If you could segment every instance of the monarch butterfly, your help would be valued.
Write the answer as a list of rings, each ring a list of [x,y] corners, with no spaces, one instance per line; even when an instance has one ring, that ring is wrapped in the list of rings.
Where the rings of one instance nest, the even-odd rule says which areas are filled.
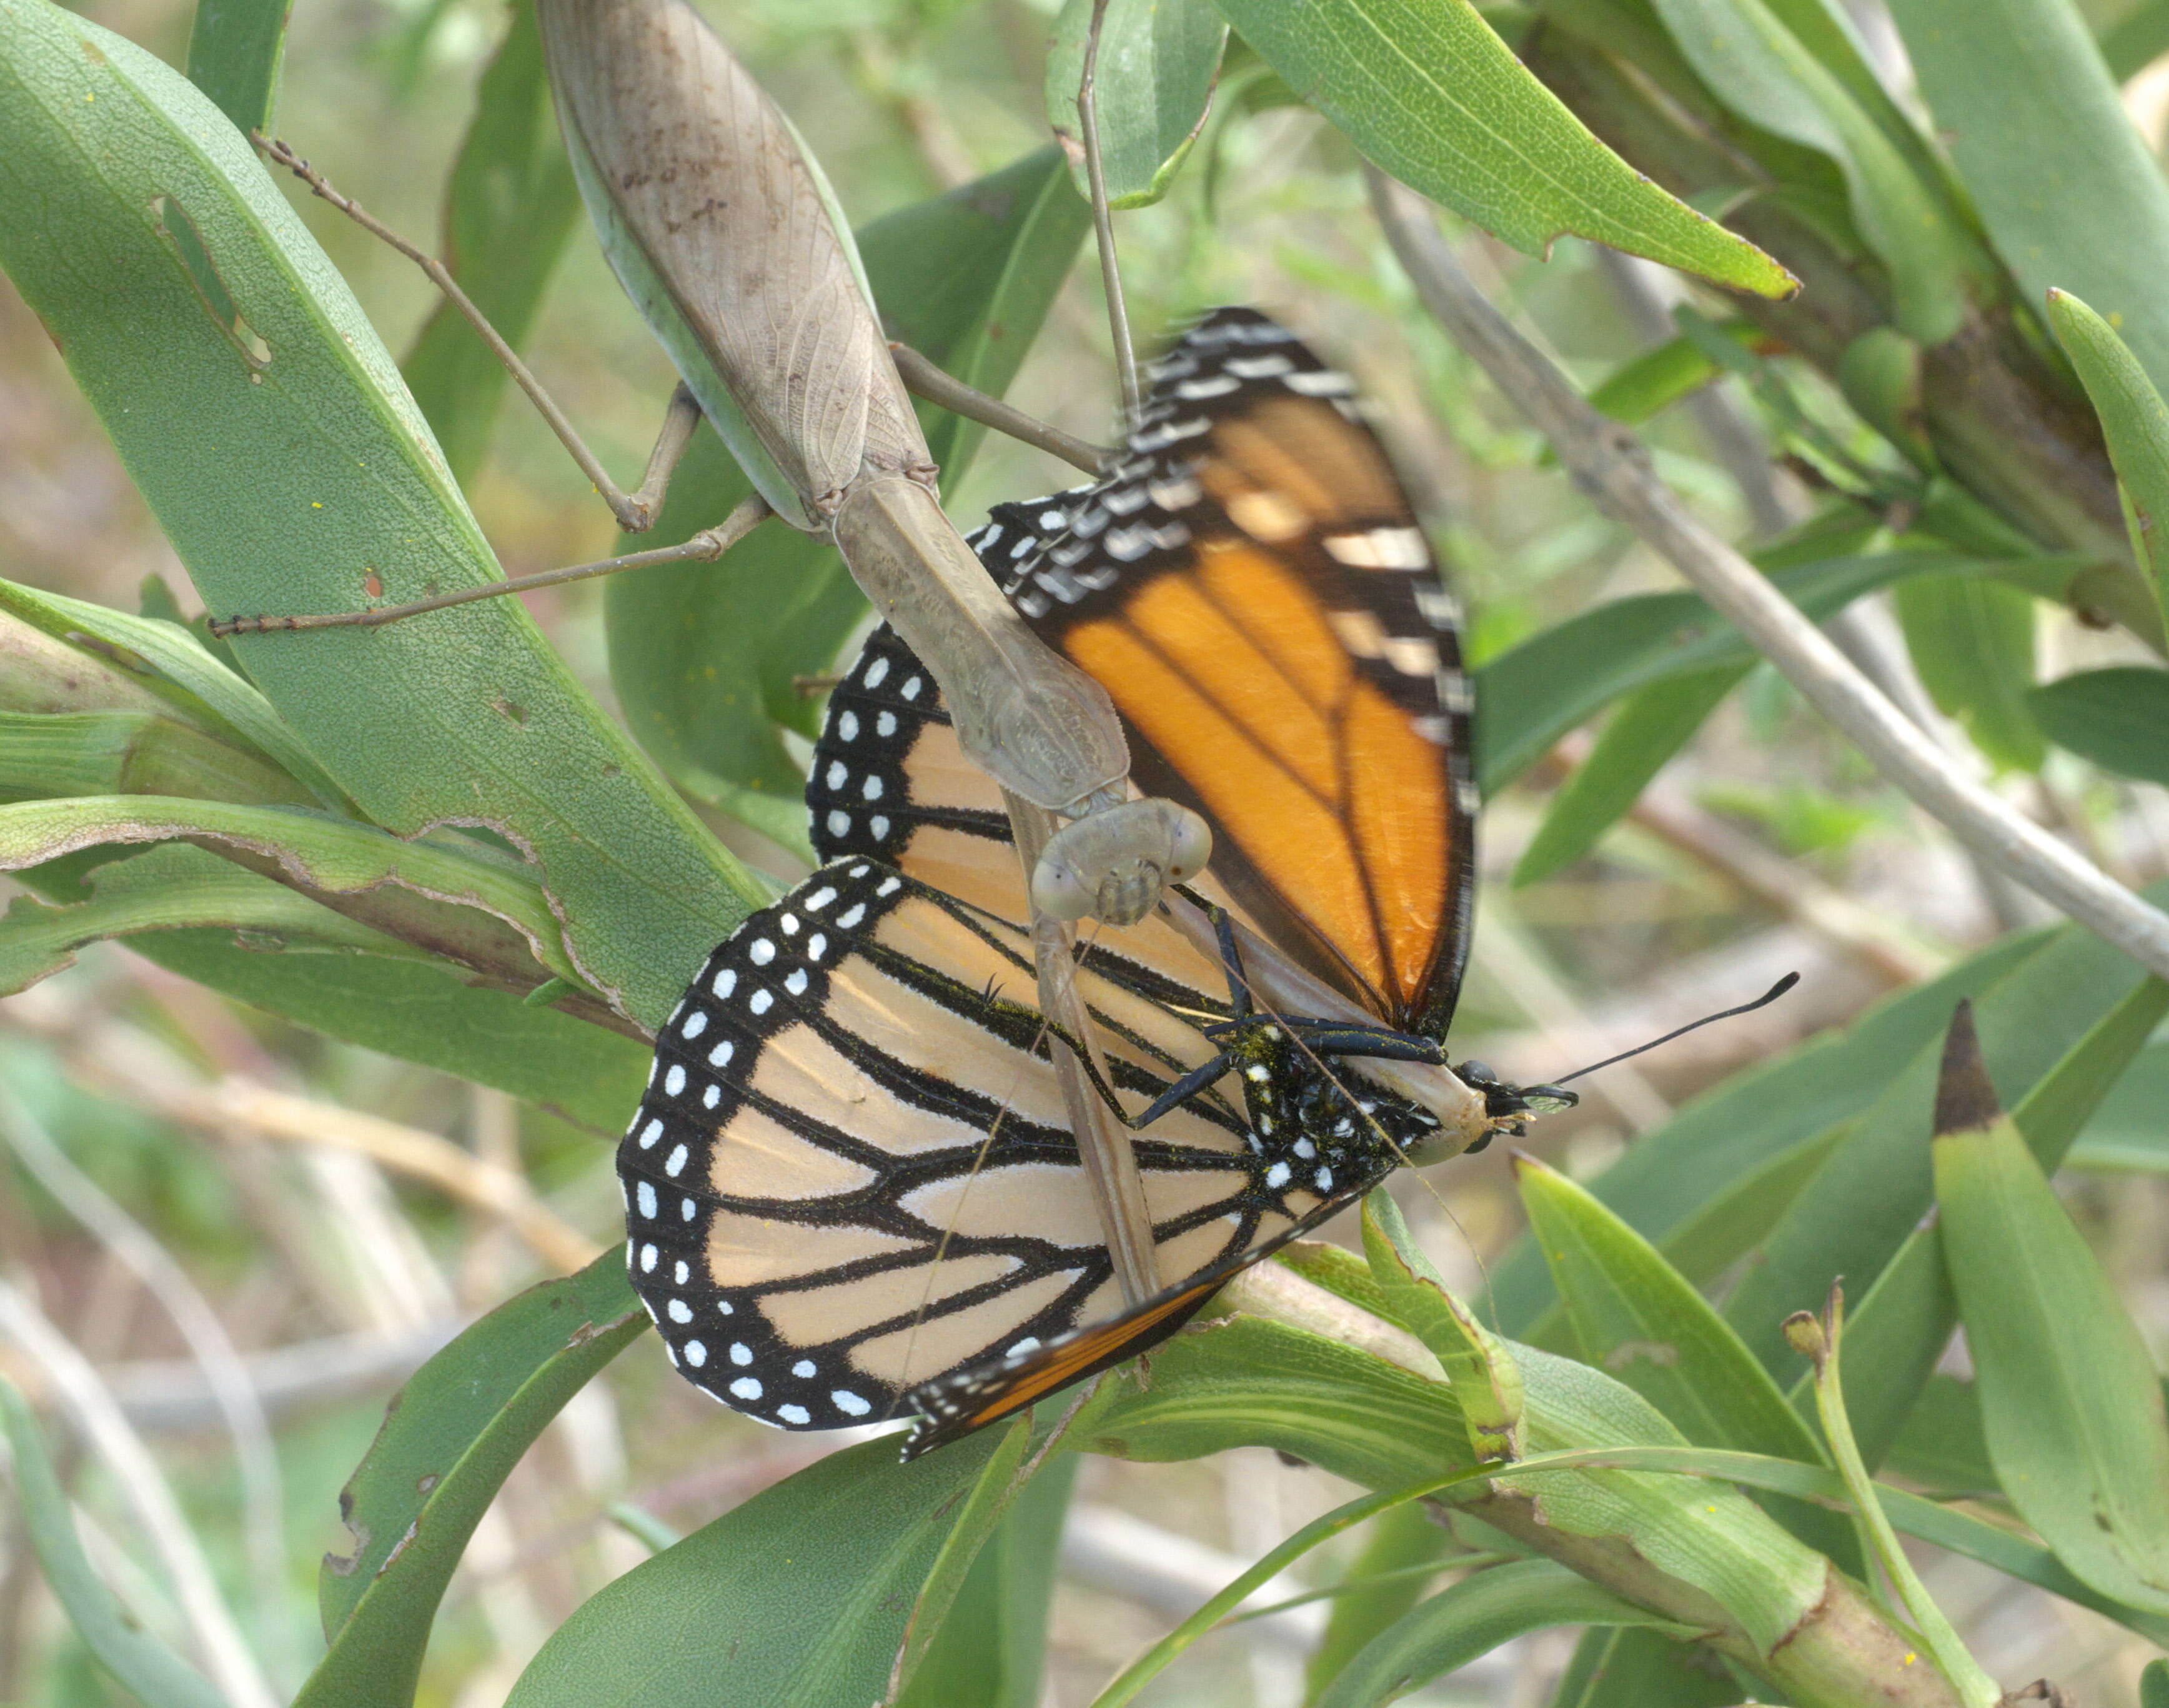
[[[1154,1117],[1133,1141],[1168,1293],[1124,1314],[1047,1054],[1047,1022],[1006,990],[1034,989],[1024,889],[998,793],[962,755],[930,677],[894,634],[877,630],[833,696],[806,791],[822,868],[718,947],[660,1035],[648,1092],[620,1151],[633,1281],[681,1372],[732,1406],[786,1428],[830,1428],[923,1411],[909,1451],[924,1451],[1171,1334],[1224,1277],[1355,1199],[1413,1152],[1452,1154],[1530,1107],[1510,1088],[1483,1084],[1484,1116],[1458,1132],[1367,1059],[1399,1057],[1435,1076],[1465,955],[1473,866],[1467,687],[1459,670],[1453,607],[1383,453],[1350,402],[1351,386],[1262,314],[1227,308],[1205,318],[1161,360],[1122,462],[1099,484],[1028,506],[1002,506],[972,543],[1042,636],[1100,677],[1128,722],[1136,782],[1203,812],[1215,830],[1219,953],[1205,953],[1163,913],[1090,947],[1078,982],[1106,1054],[1106,1097]],[[1372,1018],[1371,1025],[1281,1019],[1251,1011],[1236,921]]]

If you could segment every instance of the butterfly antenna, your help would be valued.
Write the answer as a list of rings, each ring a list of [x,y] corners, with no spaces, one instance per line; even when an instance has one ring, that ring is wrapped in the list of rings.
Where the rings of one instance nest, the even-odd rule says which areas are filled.
[[[1646,1053],[1711,1023],[1752,1012],[1774,1003],[1799,983],[1800,974],[1793,971],[1783,976],[1761,996],[1751,1001],[1701,1017],[1647,1043],[1548,1082],[1550,1086],[1558,1086]],[[1537,1091],[1545,1087],[1530,1087]]]
[[[1109,0],[1095,0],[1087,34],[1077,102],[1096,242],[1109,316],[1111,341],[1121,390],[1125,433],[1136,425],[1141,405],[1141,394],[1126,305],[1115,248],[1111,212],[1109,209],[1099,127],[1096,72]]]

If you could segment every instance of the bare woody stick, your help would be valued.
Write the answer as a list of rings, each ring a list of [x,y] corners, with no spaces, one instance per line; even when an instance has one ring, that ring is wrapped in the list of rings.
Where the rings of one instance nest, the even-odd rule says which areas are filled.
[[[1655,476],[1646,449],[1630,430],[1601,416],[1475,288],[1457,263],[1422,199],[1374,169],[1367,168],[1372,204],[1388,240],[1430,311],[1548,440],[1581,490],[1665,557],[1893,782],[1988,862],[2092,930],[2158,976],[2169,977],[2169,919],[2022,815],[1964,772],[1897,708],[1745,558],[1703,526]]]

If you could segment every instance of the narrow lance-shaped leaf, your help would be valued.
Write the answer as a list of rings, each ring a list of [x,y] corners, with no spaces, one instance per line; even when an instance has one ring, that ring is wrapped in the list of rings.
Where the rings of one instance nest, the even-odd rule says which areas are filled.
[[[1693,735],[1745,673],[1741,668],[1729,666],[1674,676],[1639,689],[1625,699],[1583,761],[1554,795],[1543,820],[1515,867],[1512,880],[1517,888],[1550,877],[1591,850],[1612,826],[1631,810],[1644,788]]]
[[[510,1708],[818,1708],[882,1701],[913,1603],[1003,1436],[989,1430],[909,1465],[898,1464],[894,1440],[871,1440],[836,1453],[749,1500],[612,1583],[584,1604],[547,1641],[512,1691]]]
[[[578,1274],[530,1289],[477,1322],[421,1367],[388,1409],[383,1428],[341,1497],[341,1513],[354,1540],[351,1556],[326,1556],[318,1596],[329,1650],[296,1699],[296,1708],[408,1708],[440,1601],[475,1526],[521,1456],[565,1403],[649,1324],[629,1291],[621,1251],[613,1247]]]
[[[1646,1237],[1662,1244],[1695,1228],[1703,1215],[1759,1173],[1811,1143],[1824,1149],[1845,1141],[1847,1124],[1870,1107],[1924,1045],[1938,1037],[1955,1000],[1990,988],[2042,952],[2049,933],[2008,936],[1927,984],[1887,998],[1837,1034],[1825,1034],[1765,1066],[1736,1073],[1638,1143],[1590,1185],[1592,1193]],[[1540,1252],[1527,1237],[1491,1268],[1490,1292],[1500,1325],[1522,1338],[1555,1295]],[[1712,1237],[1728,1266],[1745,1253],[1734,1241]],[[1778,1208],[1785,1214],[1801,1188],[1796,1180]],[[1750,1245],[1766,1236],[1771,1221],[1759,1217]]]
[[[291,0],[197,0],[189,46],[186,72],[242,134],[270,126]]]
[[[2052,740],[2110,771],[2169,787],[2169,670],[2142,666],[2121,666],[2076,673],[2033,691],[2028,699],[2033,717]]]
[[[1532,1158],[1519,1158],[1516,1171],[1533,1236],[1551,1267],[1585,1361],[1611,1372],[1654,1404],[1692,1442],[1809,1462],[1821,1459],[1820,1446],[1762,1365],[1708,1303],[1658,1252],[1585,1190]],[[1803,1540],[1851,1568],[1858,1563],[1853,1540],[1843,1519],[1820,1508],[1788,1503],[1772,1508],[1772,1515]]]
[[[908,1687],[895,1699],[899,1708],[1039,1708],[1043,1699],[1048,1629],[1064,1516],[1079,1462],[1074,1454],[1061,1454],[1031,1477],[973,1560],[960,1590]]]
[[[2140,572],[2149,578],[2156,603],[2154,631],[2149,637],[2161,650],[2169,651],[2161,627],[2169,606],[2169,410],[2155,381],[2110,322],[2068,290],[2051,288],[2046,296],[2049,325],[2076,371],[2099,419],[2134,521],[2133,547]]]
[[[2035,771],[2045,755],[2044,739],[2033,718],[2028,697],[2034,680],[2034,616],[2032,599],[2016,590],[1969,577],[1926,576],[1901,582],[1893,592],[1913,665],[1939,709],[1958,720],[1983,751],[1999,766]]]
[[[1563,1625],[1653,1626],[1677,1636],[1691,1635],[1694,1628],[1669,1622],[1601,1589],[1564,1567],[1548,1561],[1526,1561],[1497,1566],[1475,1574],[1421,1604],[1355,1656],[1314,1701],[1314,1708],[1374,1708],[1463,1666],[1527,1632]]]
[[[83,943],[118,937],[155,963],[263,1011],[355,1044],[505,1091],[598,1136],[616,1136],[638,1094],[652,1058],[646,1045],[629,1037],[499,990],[476,988],[470,971],[337,913],[290,889],[197,847],[167,844],[98,866],[77,892],[51,883],[52,866],[25,876],[59,905],[19,899],[0,925],[0,988],[14,989],[60,969]]]
[[[1161,198],[1204,125],[1228,29],[1208,0],[1107,0],[1095,67],[1096,110],[1108,205],[1118,209],[1146,206]],[[1070,160],[1073,183],[1080,195],[1089,195],[1078,100],[1095,0],[1068,0],[1057,19],[1048,50],[1044,83],[1047,121]]]
[[[1606,147],[1516,60],[1468,0],[1422,6],[1406,0],[1221,0],[1221,8],[1242,36],[1292,87],[1381,168],[1527,254],[1543,254],[1559,235],[1581,235],[1764,296],[1783,297],[1798,288],[1796,280],[1772,259],[1661,190]]]
[[[1940,1225],[1931,1219],[1916,1226],[1851,1314],[1845,1338],[1853,1375],[1847,1384],[1847,1407],[1863,1455],[1871,1468],[1879,1465],[1910,1417],[1958,1322],[1958,1309],[1949,1282]],[[2169,1007],[2169,982],[2144,979],[2073,1045],[2018,1102],[2012,1118],[2044,1172],[2060,1166],[2078,1135],[2137,1057]],[[1794,1399],[1804,1410],[1809,1402],[1804,1375]]]
[[[528,874],[509,861],[461,853],[432,841],[405,841],[362,825],[290,809],[147,796],[42,800],[0,807],[0,870],[22,870],[83,848],[193,840],[226,850],[333,905],[479,967],[498,963],[509,939],[538,966],[568,980],[578,980],[578,969],[564,957],[546,899]]]
[[[1447,1289],[1436,1272],[1418,1250],[1396,1204],[1381,1187],[1365,1199],[1362,1224],[1366,1254],[1390,1310],[1437,1357],[1459,1404],[1471,1450],[1479,1463],[1516,1457],[1519,1454],[1523,1392],[1521,1374],[1505,1343],[1482,1326]]]
[[[1974,1360],[1990,1451],[2005,1494],[2067,1567],[2101,1593],[2156,1614],[2169,1612],[2169,1426],[2159,1380],[2145,1342],[2012,1122],[2001,1113],[1965,1010],[1956,1018],[1937,1108],[1933,1159],[1943,1246]]]

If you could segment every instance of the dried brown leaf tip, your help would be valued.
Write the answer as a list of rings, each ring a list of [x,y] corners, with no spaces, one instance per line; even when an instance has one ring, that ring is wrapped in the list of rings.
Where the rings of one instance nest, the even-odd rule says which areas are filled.
[[[1937,1137],[1987,1129],[2001,1117],[2001,1108],[1982,1056],[1969,1001],[1958,1002],[1947,1036],[1938,1083],[1932,1131]]]

